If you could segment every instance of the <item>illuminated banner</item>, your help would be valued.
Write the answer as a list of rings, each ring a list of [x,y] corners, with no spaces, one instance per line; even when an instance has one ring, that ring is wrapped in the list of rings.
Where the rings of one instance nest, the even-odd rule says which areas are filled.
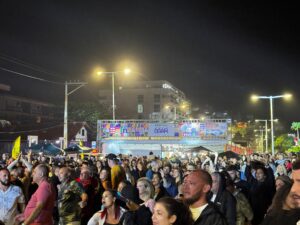
[[[180,136],[185,137],[200,137],[205,139],[209,138],[220,137],[225,137],[227,133],[227,123],[223,122],[181,122],[180,124],[179,122],[180,132]]]
[[[158,123],[143,121],[121,121],[123,122],[115,121],[99,121],[99,137],[102,138],[117,139],[144,138],[149,140],[148,136],[149,137],[160,137],[165,138],[169,137],[182,138],[199,138],[204,140],[211,139],[222,139],[227,138],[227,134],[228,126],[227,122],[211,121],[204,121],[206,122],[198,121],[183,121],[174,124],[170,123]]]
[[[210,122],[206,122],[205,125],[206,126],[204,132],[206,137],[207,136],[222,137],[227,135],[227,131],[228,127],[227,128],[227,123]]]
[[[195,122],[181,122],[177,125],[179,125],[180,131],[180,136],[185,137],[199,137],[200,135],[200,124]]]
[[[168,124],[156,123],[152,123],[154,124],[149,124],[149,131],[148,135],[152,137],[177,137],[179,136],[179,132],[178,131],[176,132],[175,124]]]
[[[130,122],[126,123],[121,123],[115,122],[117,123],[112,123],[107,122],[109,123],[101,123],[101,136],[102,138],[109,137],[143,137],[148,136],[149,124],[149,123]]]

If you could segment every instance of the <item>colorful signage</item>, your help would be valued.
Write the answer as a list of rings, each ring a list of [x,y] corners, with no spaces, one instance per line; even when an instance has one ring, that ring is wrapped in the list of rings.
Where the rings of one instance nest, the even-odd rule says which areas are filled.
[[[173,138],[198,138],[206,140],[209,139],[227,139],[227,134],[228,126],[227,122],[211,121],[212,120],[203,122],[198,121],[192,122],[187,121],[182,121],[178,123],[159,123],[139,121],[99,121],[98,125],[99,133],[99,138],[119,139],[144,138],[148,140],[152,137]]]

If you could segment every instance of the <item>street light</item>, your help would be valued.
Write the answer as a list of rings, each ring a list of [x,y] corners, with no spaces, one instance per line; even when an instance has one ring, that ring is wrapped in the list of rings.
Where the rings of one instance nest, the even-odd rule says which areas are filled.
[[[268,120],[262,119],[256,119],[255,122],[264,122],[265,124],[265,144],[266,148],[265,150],[267,154],[268,150]],[[278,122],[278,119],[275,119],[272,121],[277,122]]]
[[[64,115],[64,134],[63,141],[64,141],[63,145],[64,149],[68,147],[67,145],[68,143],[68,96],[70,95],[82,87],[88,84],[86,83],[88,82],[78,82],[80,81],[68,82],[66,80],[65,85],[65,98]],[[77,86],[77,87],[70,91],[68,91],[68,85]]]
[[[112,103],[113,117],[113,121],[115,121],[115,89],[114,85],[115,75],[122,72],[123,73],[126,75],[129,75],[131,72],[131,70],[127,68],[123,71],[107,72],[98,71],[97,74],[100,75],[104,74],[107,75],[111,75],[112,79]]]
[[[264,151],[263,142],[263,134],[264,130],[262,129],[260,129],[256,130],[255,128],[254,132],[260,132],[260,135],[254,135],[260,137],[260,141],[261,139],[260,144],[262,149],[262,153]]]
[[[285,95],[269,96],[264,96],[252,95],[251,98],[254,102],[255,101],[259,99],[269,99],[270,103],[270,112],[271,130],[271,143],[272,155],[274,155],[275,154],[274,149],[274,132],[273,121],[274,123],[273,116],[273,99],[282,98],[287,99],[291,99],[292,95],[290,94],[283,94]]]
[[[256,119],[255,122],[265,122],[265,143],[266,147],[265,151],[267,154],[268,150],[268,134],[267,136],[268,132],[267,134],[268,130],[268,120],[258,119]]]

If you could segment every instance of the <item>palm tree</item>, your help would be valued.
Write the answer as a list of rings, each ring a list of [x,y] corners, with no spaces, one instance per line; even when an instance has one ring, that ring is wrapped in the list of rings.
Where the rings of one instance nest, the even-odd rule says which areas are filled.
[[[299,136],[300,122],[292,122],[292,124],[291,129],[297,131],[297,140],[299,140]]]

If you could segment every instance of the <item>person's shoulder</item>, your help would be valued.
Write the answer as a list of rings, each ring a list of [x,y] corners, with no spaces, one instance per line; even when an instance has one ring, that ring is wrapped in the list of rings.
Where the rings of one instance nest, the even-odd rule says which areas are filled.
[[[22,193],[22,190],[19,186],[15,185],[10,185],[9,190],[10,192],[21,193]]]
[[[212,203],[208,203],[208,204],[203,211],[201,215],[202,217],[202,215],[205,216],[222,216],[222,214],[219,210],[216,205]]]
[[[51,190],[53,191],[54,186],[52,186],[54,185],[46,180],[42,181],[38,186],[38,190],[41,191],[47,191]]]
[[[214,204],[209,203],[206,208],[205,208],[201,214],[200,218],[195,221],[194,225],[212,224],[217,225],[228,225],[224,216],[217,208]]]

